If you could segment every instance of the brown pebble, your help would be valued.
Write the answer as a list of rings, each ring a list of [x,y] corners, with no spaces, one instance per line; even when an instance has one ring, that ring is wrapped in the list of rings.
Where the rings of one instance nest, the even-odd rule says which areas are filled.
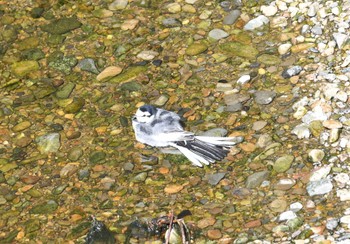
[[[210,229],[212,230],[208,230],[207,234],[209,239],[216,240],[221,238],[222,236],[222,234],[220,230],[216,229]]]
[[[76,139],[80,137],[81,136],[81,132],[77,131],[70,131],[66,132],[66,137],[71,140],[74,139]]]
[[[216,220],[215,218],[211,217],[207,218],[205,218],[198,221],[198,225],[197,223],[198,228],[203,229],[209,226],[211,226],[215,224]]]
[[[25,183],[26,184],[33,184],[37,183],[40,179],[40,177],[38,176],[30,175],[27,175],[23,176],[20,178],[21,182]]]
[[[325,120],[325,122],[324,120],[322,124],[325,128],[330,129],[339,129],[343,127],[341,126],[343,126],[341,122],[334,120]]]
[[[52,85],[55,87],[57,87],[61,86],[64,82],[64,80],[60,79],[56,79],[52,81]]]
[[[262,224],[260,220],[258,219],[259,220],[254,220],[246,223],[244,226],[246,228],[254,228],[260,226],[262,225],[260,224]]]
[[[167,185],[169,186],[165,187],[164,191],[166,192],[164,193],[173,194],[179,192],[183,189],[183,186],[181,185]]]
[[[240,145],[239,143],[239,146],[243,151],[247,152],[251,152],[255,151],[256,147],[253,143],[241,143]]]

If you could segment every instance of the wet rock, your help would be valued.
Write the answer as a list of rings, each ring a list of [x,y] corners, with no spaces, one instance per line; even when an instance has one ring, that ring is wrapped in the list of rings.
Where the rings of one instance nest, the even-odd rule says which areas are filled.
[[[222,172],[221,173],[207,174],[205,177],[209,184],[213,186],[217,185],[221,180],[225,177],[226,173]]]
[[[223,22],[224,25],[230,25],[234,24],[241,14],[241,11],[239,10],[233,10],[231,11],[224,17]]]
[[[276,199],[269,204],[269,208],[274,212],[280,213],[285,211],[287,207],[287,203],[286,200],[282,199]]]
[[[95,151],[90,154],[89,159],[90,164],[96,164],[102,161],[106,158],[106,153],[101,151]]]
[[[238,102],[239,103],[232,104],[227,106],[225,109],[226,112],[237,112],[242,110],[243,108],[243,107],[242,103]]]
[[[207,46],[207,45],[201,42],[202,43],[194,43],[189,46],[186,50],[187,51],[185,51],[187,55],[192,56],[193,56],[197,55],[206,51],[208,47]]]
[[[209,239],[214,240],[220,239],[222,236],[222,234],[220,230],[218,229],[210,229],[212,230],[208,230],[207,234]]]
[[[304,221],[302,218],[298,217],[290,219],[289,218],[286,223],[288,227],[289,227],[291,231],[295,231],[297,230],[303,225]]]
[[[114,83],[118,83],[127,82],[134,79],[139,75],[147,71],[147,67],[145,66],[133,66],[128,68],[118,75],[109,80],[109,82]]]
[[[270,16],[274,16],[277,12],[278,10],[276,6],[270,5],[271,6],[262,5],[260,9],[264,15],[269,17]]]
[[[333,37],[336,42],[337,45],[339,49],[342,49],[343,46],[349,38],[349,35],[342,33],[333,33]]]
[[[122,68],[117,66],[110,66],[106,68],[101,72],[101,73],[97,75],[96,79],[99,81],[105,81],[121,73],[122,72]]]
[[[44,8],[40,7],[34,7],[32,10],[31,8],[30,15],[32,18],[40,18],[44,12]]]
[[[30,121],[24,121],[22,122],[17,124],[11,129],[15,132],[19,132],[24,130],[30,127],[31,125]]]
[[[61,145],[60,144],[60,134],[58,133],[50,133],[42,136],[37,137],[35,140],[36,144],[37,142],[38,149],[40,152],[45,154],[58,151]]]
[[[63,178],[67,178],[71,176],[77,172],[78,168],[78,164],[76,163],[70,163],[66,164],[61,170],[60,173],[60,177]]]
[[[64,112],[69,114],[73,114],[77,113],[84,107],[85,103],[85,99],[79,97],[75,97],[71,103],[64,107]]]
[[[121,25],[121,29],[124,30],[134,30],[139,23],[140,21],[137,19],[128,19],[130,20],[125,20],[123,24]]]
[[[172,194],[180,192],[184,187],[182,185],[178,185],[170,184],[172,185],[168,185],[164,188],[164,192],[170,194]]]
[[[27,221],[24,224],[26,233],[31,233],[40,229],[41,227],[41,225],[39,219],[31,219]]]
[[[250,75],[245,75],[241,76],[237,81],[237,84],[245,84],[251,80],[251,79]]]
[[[76,161],[80,159],[83,154],[84,153],[81,147],[74,147],[70,149],[67,154],[67,158],[71,161]]]
[[[341,173],[337,174],[334,178],[334,179],[337,183],[340,188],[346,187],[345,186],[349,181],[350,183],[350,176],[348,174],[344,173]]]
[[[201,136],[216,137],[225,137],[227,135],[228,131],[226,129],[222,128],[214,128],[212,129],[211,129],[207,131],[200,133],[197,134]]]
[[[52,194],[56,195],[60,195],[68,186],[68,184],[62,184],[64,185],[60,185],[56,187],[52,190]]]
[[[70,82],[60,88],[56,93],[57,98],[61,99],[65,99],[68,98],[74,89],[75,88],[75,84]]]
[[[175,2],[176,3],[171,3],[166,6],[167,10],[171,13],[177,13],[181,11],[181,5],[179,3]]]
[[[294,219],[298,216],[292,211],[291,210],[283,212],[279,215],[278,220],[278,221],[282,222],[283,221],[292,220],[290,219]]]
[[[208,34],[209,38],[211,38],[215,40],[218,40],[223,39],[229,36],[229,34],[223,30],[221,29],[215,29],[211,30]]]
[[[34,60],[36,61],[44,58],[45,57],[45,53],[40,49],[36,48],[31,48],[33,49],[26,50],[22,52],[22,57],[25,59],[30,60]]]
[[[304,117],[303,115],[302,121],[307,124],[309,124],[313,121],[318,120],[323,121],[328,119],[328,116],[323,110],[320,106],[316,106],[313,110],[306,113]]]
[[[337,189],[336,194],[338,195],[336,196],[340,198],[340,201],[349,201],[350,199],[350,190],[348,189]]]
[[[325,128],[330,129],[339,129],[343,127],[342,123],[336,120],[326,120],[322,122],[322,124]]]
[[[169,99],[169,97],[168,96],[163,94],[164,95],[161,95],[156,101],[155,100],[153,104],[158,107],[164,106],[167,102]]]
[[[324,151],[320,149],[312,149],[309,153],[308,155],[311,161],[315,163],[316,162],[321,162],[325,155]]]
[[[77,59],[73,56],[62,56],[61,54],[57,54],[51,56],[48,61],[49,62],[49,66],[65,74],[67,74],[71,73],[72,67],[74,67],[77,63]]]
[[[191,13],[193,14],[197,12],[196,8],[191,5],[187,4],[186,4],[182,7],[182,11],[186,13]]]
[[[137,54],[137,57],[144,60],[151,60],[155,58],[155,57],[159,55],[159,53],[151,50],[144,50]]]
[[[304,69],[300,66],[292,66],[292,67],[285,69],[282,73],[282,77],[286,79],[297,75]]]
[[[80,180],[84,180],[88,179],[90,175],[90,171],[87,169],[82,169],[78,171],[78,179]]]
[[[53,200],[50,200],[46,202],[35,206],[29,211],[32,214],[50,214],[54,213],[57,208],[58,208],[58,204]]]
[[[318,24],[314,25],[311,29],[311,32],[315,35],[322,35],[323,33],[322,26]]]
[[[258,53],[258,50],[254,48],[254,47],[250,45],[246,45],[238,42],[225,42],[227,43],[220,44],[219,47],[220,50],[228,55],[235,56],[237,56],[250,59],[254,59]]]
[[[165,18],[162,22],[162,24],[166,27],[172,28],[177,27],[181,27],[182,25],[181,21],[177,20],[179,19],[173,18]]]
[[[78,63],[77,68],[78,66],[81,70],[89,72],[95,74],[99,74],[99,70],[97,68],[95,64],[95,61],[93,59],[89,58],[84,58],[86,59],[83,59]]]
[[[142,85],[141,85],[135,81],[129,81],[131,82],[126,82],[121,85],[120,88],[122,90],[131,91],[129,92],[136,91],[141,91],[143,89]]]
[[[261,171],[259,172],[253,173],[252,175],[248,176],[247,181],[246,179],[245,186],[248,188],[255,188],[260,186],[263,181],[268,179],[269,175],[269,172],[267,171]]]
[[[328,193],[334,188],[330,179],[325,178],[318,181],[313,181],[308,183],[306,188],[309,195],[312,196],[319,195],[323,195]]]
[[[282,190],[285,191],[291,189],[296,183],[297,182],[293,179],[288,179],[289,178],[285,179],[281,179],[274,185],[274,189],[278,190]]]
[[[35,48],[39,45],[39,39],[36,37],[32,37],[34,36],[30,37],[29,37],[22,40],[18,42],[17,43],[18,47],[17,48],[22,51]]]
[[[210,217],[206,218],[199,220],[197,226],[199,227],[197,228],[203,229],[209,226],[211,226],[215,224],[216,220],[214,217]]]
[[[33,184],[37,183],[40,179],[40,177],[39,176],[31,175],[25,175],[20,177],[21,182],[22,182],[26,184]]]
[[[291,166],[292,162],[294,161],[294,157],[291,155],[286,155],[281,157],[276,160],[273,166],[273,169],[278,173],[284,172],[288,170]]]
[[[38,62],[33,60],[29,60],[27,61],[23,61],[17,62],[11,65],[11,70],[15,76],[22,77],[26,76],[26,75],[38,70],[39,70],[40,67]]]
[[[305,124],[299,124],[301,125],[297,125],[292,131],[293,134],[297,135],[297,136],[299,139],[308,138],[310,137],[310,132],[309,127]]]
[[[290,206],[290,210],[294,212],[297,212],[303,208],[303,205],[299,202],[294,202],[296,203],[292,203]]]
[[[134,168],[135,167],[133,163],[129,162],[128,162],[123,165],[123,169],[126,171],[132,171]]]
[[[251,20],[244,26],[244,30],[247,30],[252,31],[265,25],[269,23],[269,19],[265,16],[263,15],[259,15],[259,16]]]
[[[87,235],[86,234],[85,243],[88,244],[94,244],[101,243],[108,244],[112,244],[116,243],[116,241],[112,232],[108,230],[108,229],[104,223],[100,221],[98,221],[94,216],[93,218],[92,225]]]
[[[248,95],[233,93],[225,93],[224,100],[226,105],[234,105],[238,103],[243,103],[249,100],[250,98],[250,96]]]
[[[104,177],[106,178],[101,179],[101,185],[104,190],[110,190],[115,183],[116,180],[109,177]]]
[[[276,92],[272,91],[258,91],[254,93],[254,98],[256,102],[257,103],[262,105],[266,105],[271,103],[275,97],[276,96]]]
[[[335,230],[337,227],[339,223],[339,219],[335,218],[330,218],[332,219],[328,219],[326,223],[326,228],[329,230]]]
[[[254,131],[258,131],[264,128],[267,124],[267,122],[265,121],[257,121],[253,123],[252,128]]]
[[[263,64],[268,65],[277,65],[281,63],[281,59],[277,56],[268,54],[263,54],[257,58],[257,61]]]
[[[218,82],[216,86],[216,91],[222,92],[229,91],[233,90],[233,87],[231,83],[226,83]]]
[[[278,51],[280,55],[282,55],[287,54],[290,50],[290,49],[292,46],[292,44],[288,43],[284,43],[286,44],[282,44],[278,47]]]
[[[125,9],[128,4],[128,0],[117,0],[113,1],[110,5],[109,3],[108,8],[110,10],[120,10]]]
[[[64,34],[78,28],[82,25],[75,17],[71,17],[69,18],[65,17],[60,19],[52,21],[50,24],[44,25],[41,27],[43,31],[47,32],[51,34]]]

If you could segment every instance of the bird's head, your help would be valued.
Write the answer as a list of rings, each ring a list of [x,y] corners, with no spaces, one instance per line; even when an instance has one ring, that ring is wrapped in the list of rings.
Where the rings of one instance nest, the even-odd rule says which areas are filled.
[[[155,115],[157,111],[157,108],[151,105],[144,105],[139,108],[138,109],[136,113],[133,117],[132,120],[141,123],[148,123],[152,121],[153,121]]]

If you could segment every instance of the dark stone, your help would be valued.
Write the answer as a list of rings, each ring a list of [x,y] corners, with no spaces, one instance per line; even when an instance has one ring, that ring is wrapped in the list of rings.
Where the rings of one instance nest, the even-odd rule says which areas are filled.
[[[30,16],[33,18],[40,18],[44,12],[44,8],[38,7],[36,7],[32,9],[30,13]]]
[[[112,244],[116,243],[113,233],[107,228],[103,222],[97,220],[95,219],[97,218],[93,217],[92,225],[85,239],[85,243],[88,244],[102,243],[107,244]]]
[[[153,59],[152,64],[158,67],[161,66],[162,62],[162,60],[158,59],[155,60],[154,61]]]

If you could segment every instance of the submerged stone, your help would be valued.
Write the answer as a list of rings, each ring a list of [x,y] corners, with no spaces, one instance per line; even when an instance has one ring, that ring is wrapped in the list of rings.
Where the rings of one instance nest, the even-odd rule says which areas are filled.
[[[40,67],[38,62],[33,60],[30,60],[26,61],[22,61],[12,64],[11,69],[14,75],[19,77],[23,77],[32,72],[39,70]]]
[[[50,133],[42,136],[37,137],[35,140],[38,146],[38,150],[42,153],[47,154],[47,153],[56,152],[59,150],[60,146],[60,134],[58,133]]]
[[[78,28],[83,24],[79,22],[76,17],[71,17],[69,18],[65,17],[60,19],[52,21],[50,24],[44,25],[41,27],[43,31],[47,32],[51,34],[63,34],[71,31]]]
[[[126,82],[131,80],[135,78],[142,73],[147,71],[147,66],[134,66],[128,68],[118,75],[108,81],[112,83],[117,83]]]
[[[50,214],[54,213],[57,208],[58,208],[58,204],[53,200],[50,200],[46,202],[35,206],[30,210],[31,215],[32,214]]]
[[[207,50],[208,46],[204,43],[194,43],[189,46],[188,47],[185,52],[186,52],[186,54],[190,56],[194,56],[204,52]]]
[[[250,59],[254,59],[258,53],[258,50],[250,45],[246,45],[238,42],[227,42],[220,45],[219,44],[219,49],[225,53],[232,56],[237,56]]]

